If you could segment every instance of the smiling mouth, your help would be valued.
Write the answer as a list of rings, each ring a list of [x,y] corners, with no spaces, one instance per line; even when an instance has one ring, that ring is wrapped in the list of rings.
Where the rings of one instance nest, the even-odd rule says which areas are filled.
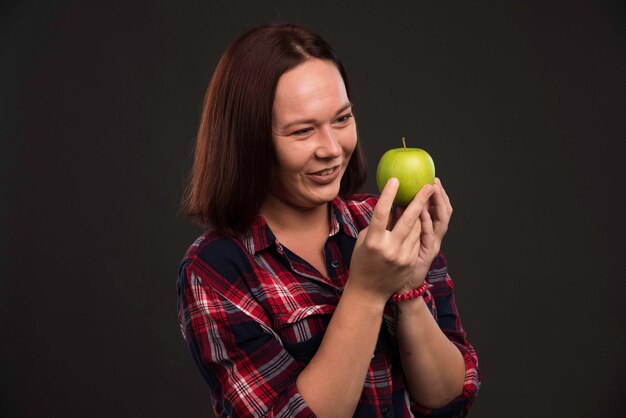
[[[326,175],[331,174],[334,170],[334,168],[329,168],[331,169],[326,169],[319,172],[314,173],[312,174],[321,175]]]
[[[340,166],[336,166],[331,168],[326,169],[316,172],[311,173],[311,175],[322,176],[326,176],[334,173],[339,167]]]

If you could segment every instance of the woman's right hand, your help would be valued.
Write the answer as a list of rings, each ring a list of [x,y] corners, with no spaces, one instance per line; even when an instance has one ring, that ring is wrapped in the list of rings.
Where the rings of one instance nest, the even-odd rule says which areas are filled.
[[[350,267],[350,275],[346,287],[362,292],[369,297],[380,301],[384,304],[391,295],[407,283],[422,281],[425,277],[419,278],[415,276],[423,274],[424,268],[417,265],[420,261],[420,239],[424,222],[429,222],[427,203],[434,191],[434,187],[426,184],[406,208],[391,230],[388,230],[390,220],[393,201],[397,192],[399,183],[397,179],[392,178],[386,184],[374,209],[370,225],[360,232],[353,252]]]

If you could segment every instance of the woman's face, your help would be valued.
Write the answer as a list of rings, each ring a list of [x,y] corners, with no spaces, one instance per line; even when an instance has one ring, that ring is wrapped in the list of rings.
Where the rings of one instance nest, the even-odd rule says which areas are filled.
[[[327,203],[337,196],[339,192],[341,179],[357,142],[356,125],[342,77],[334,64],[327,60],[313,59],[305,62],[283,74],[278,81],[273,107],[273,118],[272,122],[273,138],[277,155],[277,165],[274,167],[270,192],[273,197],[291,206],[301,208],[312,208]]]

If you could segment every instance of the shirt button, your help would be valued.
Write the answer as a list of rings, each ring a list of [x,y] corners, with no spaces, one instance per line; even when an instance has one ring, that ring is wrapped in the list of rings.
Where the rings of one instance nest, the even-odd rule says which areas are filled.
[[[331,261],[331,265],[334,269],[335,268],[339,267],[340,264],[338,260],[333,260]]]
[[[391,412],[390,408],[387,406],[382,406],[381,408],[381,412],[384,418],[385,417],[389,417]]]

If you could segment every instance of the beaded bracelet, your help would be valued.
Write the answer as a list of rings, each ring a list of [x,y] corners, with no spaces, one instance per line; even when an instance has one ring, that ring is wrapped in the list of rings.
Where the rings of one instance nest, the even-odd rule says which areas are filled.
[[[429,285],[425,280],[419,287],[415,288],[408,292],[399,294],[400,293],[394,293],[391,297],[391,301],[396,303],[409,300],[414,299],[423,295],[426,291]]]

